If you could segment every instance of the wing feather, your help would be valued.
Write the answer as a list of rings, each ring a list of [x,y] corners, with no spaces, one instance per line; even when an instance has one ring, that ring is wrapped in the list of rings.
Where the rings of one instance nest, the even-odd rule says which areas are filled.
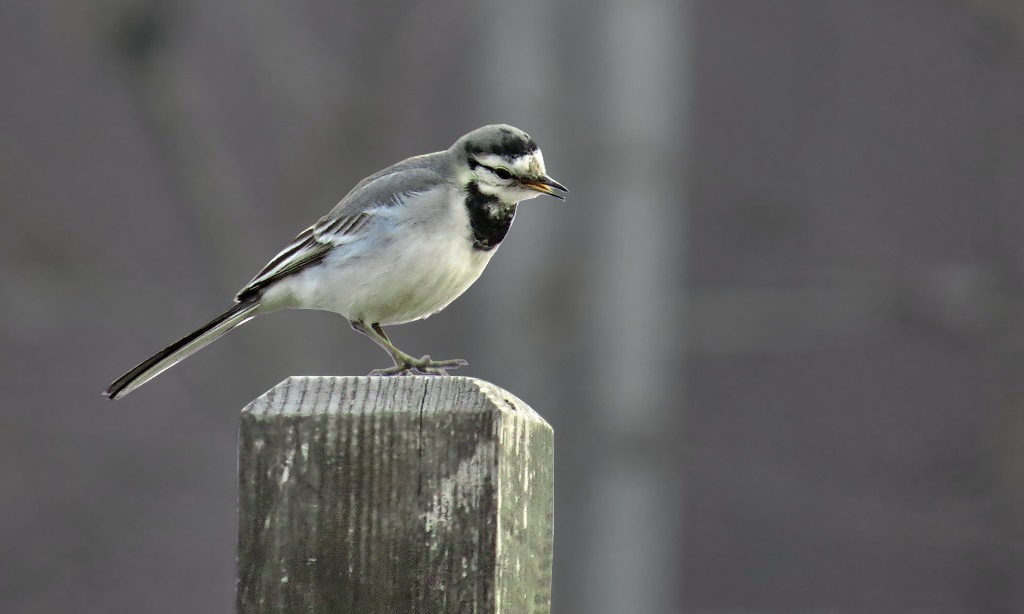
[[[408,159],[363,180],[327,215],[295,237],[291,243],[274,257],[236,296],[236,300],[243,300],[257,293],[279,280],[324,260],[329,252],[353,241],[369,228],[374,217],[381,211],[405,204],[412,195],[430,190],[446,182],[438,170],[443,160],[437,160],[441,153]]]

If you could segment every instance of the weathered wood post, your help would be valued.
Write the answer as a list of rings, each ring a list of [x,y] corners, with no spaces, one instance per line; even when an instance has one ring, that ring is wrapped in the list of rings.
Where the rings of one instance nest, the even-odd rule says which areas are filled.
[[[238,613],[425,614],[460,613],[538,613],[550,611],[553,493],[553,435],[550,426],[526,404],[492,384],[470,377],[290,377],[243,409],[239,445],[239,534],[237,608]]]

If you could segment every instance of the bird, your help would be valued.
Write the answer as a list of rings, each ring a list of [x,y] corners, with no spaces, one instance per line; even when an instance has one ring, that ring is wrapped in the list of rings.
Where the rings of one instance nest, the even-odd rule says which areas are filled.
[[[428,355],[417,358],[400,350],[390,340],[382,327],[421,320],[444,309],[477,280],[508,232],[520,202],[546,194],[564,201],[569,189],[548,175],[540,147],[526,132],[504,123],[480,127],[460,137],[446,150],[408,158],[362,179],[329,213],[300,233],[238,292],[231,308],[126,372],[102,392],[112,401],[128,394],[233,329],[259,315],[287,309],[316,309],[339,313],[357,331],[370,338],[390,355],[394,365],[370,372],[377,376],[418,374],[444,376],[448,371],[469,364],[463,359],[434,360]]]

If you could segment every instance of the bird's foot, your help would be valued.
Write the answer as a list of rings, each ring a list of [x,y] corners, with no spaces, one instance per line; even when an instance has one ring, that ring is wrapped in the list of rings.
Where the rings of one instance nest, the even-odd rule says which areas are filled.
[[[447,369],[455,369],[469,364],[466,360],[461,359],[439,360],[432,360],[428,354],[419,359],[409,357],[389,368],[372,370],[370,376],[412,375],[417,374],[444,376],[449,375]]]
[[[435,361],[430,359],[429,355],[425,355],[413,366],[415,370],[423,374],[429,375],[448,376],[447,369],[456,369],[469,364],[465,359],[459,359],[439,360]]]

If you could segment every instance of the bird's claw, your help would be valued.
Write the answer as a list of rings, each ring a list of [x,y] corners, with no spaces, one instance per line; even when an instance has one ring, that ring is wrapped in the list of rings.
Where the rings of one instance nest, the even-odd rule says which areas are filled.
[[[425,355],[421,359],[419,363],[414,367],[416,371],[426,375],[449,376],[447,369],[456,369],[460,367],[468,365],[467,361],[463,359],[440,360],[436,361],[430,359],[429,355]]]
[[[449,376],[447,369],[455,369],[469,364],[465,359],[432,360],[428,354],[419,359],[411,359],[388,368],[372,370],[369,376],[413,375],[417,374],[441,376]]]

